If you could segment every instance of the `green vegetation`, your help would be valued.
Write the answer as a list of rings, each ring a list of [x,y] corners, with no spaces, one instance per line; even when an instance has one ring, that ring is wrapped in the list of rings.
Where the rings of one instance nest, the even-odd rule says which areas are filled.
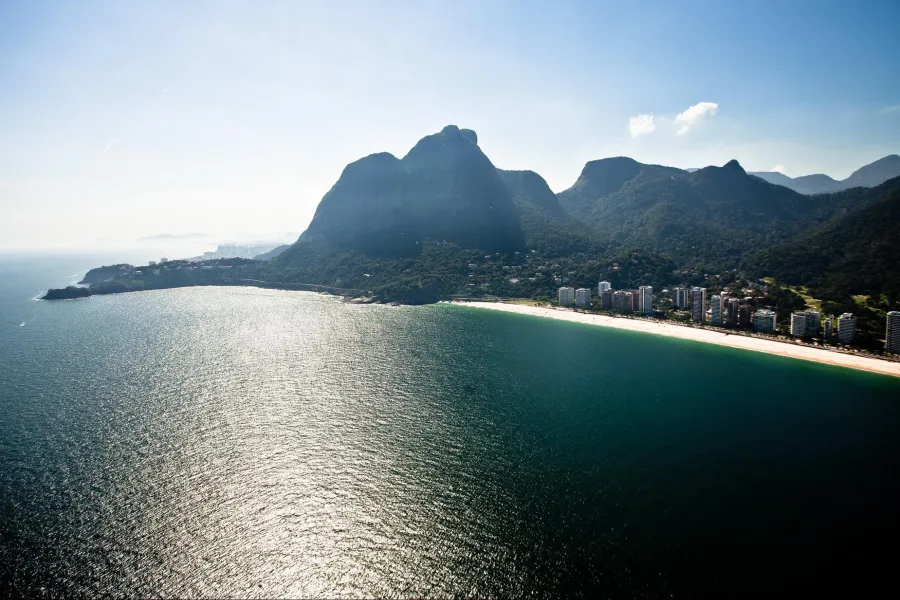
[[[661,167],[642,166],[635,177],[614,190],[608,185],[591,186],[579,180],[573,188],[560,194],[562,205],[575,207],[596,233],[600,242],[608,247],[636,247],[670,256],[680,264],[700,263],[721,270],[736,266],[749,249],[764,247],[786,241],[856,205],[862,193],[855,191],[819,197],[809,197],[780,186],[770,184],[746,173],[735,160],[722,167],[709,167],[690,173],[671,169],[661,172]],[[584,191],[594,189],[607,193],[588,201]]]
[[[848,303],[858,306],[853,296],[867,296],[879,299],[879,303],[887,307],[900,304],[900,202],[900,179],[895,179],[869,191],[857,210],[801,235],[791,242],[776,245],[753,253],[744,262],[744,269],[752,274],[769,275],[786,284],[806,287],[810,296],[842,305]]]
[[[87,288],[74,286],[70,286],[60,289],[50,289],[42,299],[49,300],[58,300],[82,298],[92,295],[92,291]]]

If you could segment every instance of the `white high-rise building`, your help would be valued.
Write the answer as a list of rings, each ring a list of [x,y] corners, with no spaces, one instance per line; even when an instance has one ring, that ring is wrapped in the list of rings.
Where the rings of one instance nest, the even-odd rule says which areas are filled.
[[[672,294],[673,304],[674,308],[686,308],[688,305],[688,290],[683,287],[679,287],[674,289]]]
[[[845,313],[840,316],[838,320],[837,339],[840,344],[847,345],[851,344],[855,338],[856,328],[856,317],[851,313]]]
[[[724,298],[720,295],[713,295],[710,300],[711,316],[711,324],[719,326],[723,324],[724,302]]]
[[[585,307],[590,306],[591,302],[591,289],[587,288],[580,288],[575,291],[575,302],[576,306],[581,307]]]
[[[887,313],[886,320],[886,336],[885,349],[889,352],[900,354],[900,311],[891,311]]]
[[[706,318],[705,310],[706,306],[706,289],[704,288],[695,287],[691,289],[691,304],[692,320],[699,322],[704,322]]]
[[[639,289],[639,309],[642,314],[652,314],[653,310],[652,306],[653,296],[653,290],[652,286],[641,286]]]
[[[611,286],[610,282],[606,281],[600,281],[598,285],[598,294],[602,294],[602,292],[613,289],[611,287]]]
[[[572,306],[574,303],[574,296],[575,292],[574,288],[570,287],[559,287],[559,293],[558,302],[560,306]]]
[[[776,314],[774,311],[767,309],[759,309],[754,314],[752,318],[754,328],[760,332],[773,332],[776,330],[777,320]]]

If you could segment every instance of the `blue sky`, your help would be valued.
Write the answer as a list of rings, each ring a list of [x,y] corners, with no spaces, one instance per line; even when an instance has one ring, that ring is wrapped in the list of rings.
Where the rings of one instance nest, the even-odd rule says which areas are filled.
[[[619,155],[686,168],[739,160],[749,171],[781,168],[792,177],[820,171],[841,179],[863,164],[900,150],[900,84],[895,29],[900,20],[900,2],[539,2],[483,0],[443,2],[0,2],[0,248],[81,246],[162,233],[204,232],[231,238],[264,237],[304,230],[321,198],[349,161],[384,149],[401,157],[418,139],[451,123],[477,130],[481,147],[498,167],[536,170],[558,191],[572,185],[586,160]]]

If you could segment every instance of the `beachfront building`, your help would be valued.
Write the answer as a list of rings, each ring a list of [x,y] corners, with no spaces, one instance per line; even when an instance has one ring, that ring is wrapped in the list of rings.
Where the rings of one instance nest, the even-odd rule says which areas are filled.
[[[826,340],[830,340],[833,334],[833,317],[829,316],[825,318],[824,325],[824,337]]]
[[[790,332],[792,336],[799,337],[804,337],[806,334],[806,316],[804,312],[794,312],[791,316]]]
[[[887,313],[886,320],[886,336],[885,349],[889,352],[896,353],[900,353],[900,311],[891,311]]]
[[[586,307],[590,306],[591,302],[591,288],[580,288],[575,291],[575,305],[579,307]]]
[[[686,308],[688,305],[688,290],[684,287],[678,287],[673,290],[672,299],[673,297],[673,304],[675,308]]]
[[[738,325],[741,327],[748,328],[752,326],[751,306],[747,304],[742,304],[739,308],[739,316]]]
[[[774,332],[776,329],[777,321],[776,314],[774,311],[767,309],[758,309],[753,316],[753,326],[756,331],[761,332]]]
[[[640,291],[636,290],[631,291],[632,297],[632,312],[640,312]]]
[[[558,294],[558,302],[560,306],[573,306],[575,298],[574,296],[575,292],[574,288],[570,287],[560,287]]]
[[[618,312],[627,313],[633,312],[633,292],[620,290],[613,293],[613,309]]]
[[[613,291],[610,289],[606,289],[600,293],[600,306],[602,310],[613,310]]]
[[[612,290],[610,282],[606,281],[600,281],[598,285],[598,294],[602,294],[605,291]]]
[[[693,320],[699,322],[704,322],[706,319],[705,306],[706,308],[706,288],[695,287],[691,289],[691,311]]]
[[[791,335],[798,337],[813,337],[818,335],[820,328],[821,316],[819,312],[815,310],[809,310],[805,311],[799,311],[792,314],[791,319]]]
[[[717,294],[712,296],[710,301],[711,315],[711,322],[713,325],[720,326],[723,324],[724,300],[722,296]]]
[[[856,331],[856,317],[851,313],[845,313],[840,316],[838,320],[837,339],[840,344],[847,345],[852,343],[855,337]]]
[[[642,314],[651,314],[653,311],[652,305],[653,295],[653,290],[652,286],[641,286],[639,289],[639,309]]]
[[[738,326],[739,316],[739,306],[740,302],[738,298],[728,298],[726,305],[726,322],[734,326]]]
[[[815,310],[807,310],[807,322],[806,327],[807,331],[807,335],[813,337],[818,336],[821,330],[821,314]]]

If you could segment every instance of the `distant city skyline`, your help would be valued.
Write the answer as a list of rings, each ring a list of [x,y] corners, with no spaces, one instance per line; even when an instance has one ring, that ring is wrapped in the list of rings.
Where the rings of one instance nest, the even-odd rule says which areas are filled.
[[[737,160],[749,171],[781,171],[792,177],[819,172],[841,180],[861,166],[900,150],[900,82],[896,77],[893,24],[900,21],[900,4],[874,0],[849,7],[841,2],[723,3],[499,2],[272,3],[163,2],[146,5],[106,1],[75,3],[50,0],[0,5],[0,89],[4,90],[0,129],[0,249],[78,246],[109,239],[119,243],[155,234],[204,231],[226,239],[239,231],[260,239],[287,230],[302,231],[346,164],[381,150],[402,156],[421,138],[451,123],[476,130],[483,150],[499,168],[534,170],[557,192],[572,185],[586,161],[617,156],[687,169]]]

